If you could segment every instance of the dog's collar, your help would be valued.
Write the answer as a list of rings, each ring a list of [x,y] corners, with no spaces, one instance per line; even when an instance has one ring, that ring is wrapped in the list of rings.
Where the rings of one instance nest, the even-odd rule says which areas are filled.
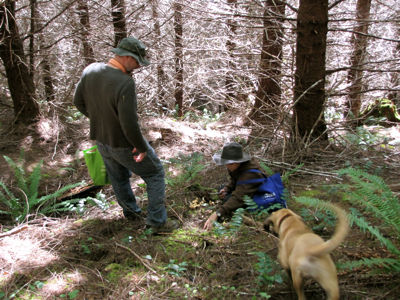
[[[288,213],[287,214],[283,216],[280,220],[278,224],[278,227],[276,228],[280,228],[280,227],[284,220],[291,216],[294,216],[292,214]]]

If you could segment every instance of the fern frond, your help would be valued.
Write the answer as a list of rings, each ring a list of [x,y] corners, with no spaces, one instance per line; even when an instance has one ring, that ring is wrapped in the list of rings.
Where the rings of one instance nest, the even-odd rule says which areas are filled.
[[[12,204],[11,203],[7,198],[5,194],[0,190],[0,202],[4,204],[9,208],[10,208]],[[4,183],[0,181],[0,186],[5,192],[9,198],[14,198],[14,196],[8,189]]]
[[[329,204],[328,204],[324,201],[314,198],[312,198],[303,196],[301,197],[293,197],[294,200],[303,204],[314,207],[318,208],[324,211],[328,211],[332,213],[335,217],[336,215],[335,211],[332,211],[330,208]]]
[[[369,174],[364,171],[352,168],[342,169],[336,172],[340,175],[347,175],[353,183],[355,190],[351,192],[351,196],[350,201],[359,203],[361,205],[365,206],[366,210],[372,212],[374,216],[383,221],[389,226],[395,230],[398,235],[400,235],[400,216],[398,213],[400,210],[400,203],[398,198],[394,196],[391,190],[385,183],[383,179],[377,176]]]
[[[350,225],[351,226],[355,224],[364,232],[367,230],[377,238],[381,243],[383,245],[392,253],[400,256],[400,252],[397,248],[391,241],[384,237],[383,237],[378,228],[372,226],[363,218],[357,216],[355,212],[351,212],[348,216],[349,217]],[[325,211],[330,211],[328,206],[325,202],[318,199],[311,198],[307,197],[294,197],[295,200],[306,205],[318,208]]]
[[[30,206],[28,197],[27,197],[26,193],[22,190],[21,191],[22,193],[25,201],[21,201],[20,205],[22,206],[22,211],[21,215],[19,215],[16,219],[16,220],[19,224],[20,221],[26,220],[25,219],[32,207]],[[22,202],[23,204],[23,205],[21,204]]]
[[[41,175],[41,166],[43,162],[43,160],[41,160],[34,169],[30,176],[29,175],[28,182],[29,184],[27,194],[28,199],[36,199],[38,195],[39,181],[40,183]]]
[[[289,171],[282,175],[282,181],[285,183],[287,183],[289,179],[289,177],[300,169],[304,164],[305,163],[301,163],[292,170]]]
[[[354,223],[364,232],[367,230],[377,238],[380,242],[383,245],[391,252],[396,255],[400,256],[400,252],[394,244],[389,240],[381,235],[381,234],[377,227],[374,227],[369,224],[364,218],[356,216],[357,215],[353,212],[352,211],[349,215],[350,224],[352,225]]]
[[[243,223],[243,217],[245,210],[244,208],[238,208],[233,214],[230,224],[230,233],[235,234],[233,233],[238,232]]]
[[[32,204],[35,205],[39,204],[43,206],[44,204],[45,206],[46,202],[50,200],[54,200],[59,197],[64,193],[67,191],[76,187],[84,184],[84,182],[78,182],[80,183],[71,184],[67,185],[53,193],[49,195],[43,196],[40,198],[35,200]]]
[[[16,163],[10,158],[6,156],[3,156],[6,161],[14,171],[14,173],[18,183],[18,186],[21,190],[26,191],[27,191],[27,184],[25,178],[25,172],[22,167],[22,166]]]
[[[5,194],[0,190],[0,202],[7,206],[7,207],[9,211],[0,211],[0,213],[9,214],[11,215],[14,220],[18,220],[19,215],[20,217],[20,212],[24,209],[20,202],[20,199],[16,198],[13,194],[6,186],[1,180],[0,182],[0,187],[4,190]]]
[[[85,199],[73,199],[69,200],[66,200],[62,202],[54,204],[55,205],[50,205],[40,210],[40,213],[45,214],[51,213],[54,212],[75,211],[77,210],[77,207],[75,205],[83,201],[84,202],[87,200]]]
[[[270,168],[264,163],[260,161],[260,164],[261,166],[268,175],[270,176],[274,174],[274,171]]]
[[[337,265],[339,270],[347,269],[351,270],[355,268],[361,267],[365,267],[365,266],[370,268],[377,267],[382,267],[386,269],[388,271],[394,271],[399,272],[400,270],[400,261],[395,259],[389,258],[363,258],[363,259],[356,261],[351,261],[341,264],[343,263],[338,263]]]

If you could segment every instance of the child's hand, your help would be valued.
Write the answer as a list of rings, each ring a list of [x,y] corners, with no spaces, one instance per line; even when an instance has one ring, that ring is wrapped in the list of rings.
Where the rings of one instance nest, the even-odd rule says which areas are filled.
[[[227,193],[226,193],[225,189],[221,189],[219,193],[220,193],[219,196],[219,197],[222,201],[225,197]]]
[[[218,217],[216,212],[214,212],[208,219],[205,223],[204,225],[204,229],[209,231],[210,230],[213,228],[213,222],[217,220]]]

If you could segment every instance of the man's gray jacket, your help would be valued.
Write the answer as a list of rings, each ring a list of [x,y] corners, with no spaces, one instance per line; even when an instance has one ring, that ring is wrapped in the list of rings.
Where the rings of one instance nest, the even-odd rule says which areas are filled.
[[[137,109],[136,86],[134,81],[131,77],[120,70],[110,67],[103,63],[94,63],[85,68],[75,91],[74,103],[78,110],[90,119],[90,139],[99,141],[112,147],[129,148],[137,148],[138,152],[143,153],[148,149],[148,143],[142,135],[137,114]]]

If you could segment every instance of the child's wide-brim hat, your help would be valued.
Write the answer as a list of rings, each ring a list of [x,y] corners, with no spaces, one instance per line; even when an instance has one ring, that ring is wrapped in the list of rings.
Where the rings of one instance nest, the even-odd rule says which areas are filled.
[[[214,154],[213,159],[214,162],[218,165],[224,165],[234,163],[240,163],[248,161],[252,158],[251,157],[248,153],[243,153],[243,149],[241,145],[237,143],[233,142],[232,143],[228,143],[224,145],[222,152],[223,153],[218,153]]]

